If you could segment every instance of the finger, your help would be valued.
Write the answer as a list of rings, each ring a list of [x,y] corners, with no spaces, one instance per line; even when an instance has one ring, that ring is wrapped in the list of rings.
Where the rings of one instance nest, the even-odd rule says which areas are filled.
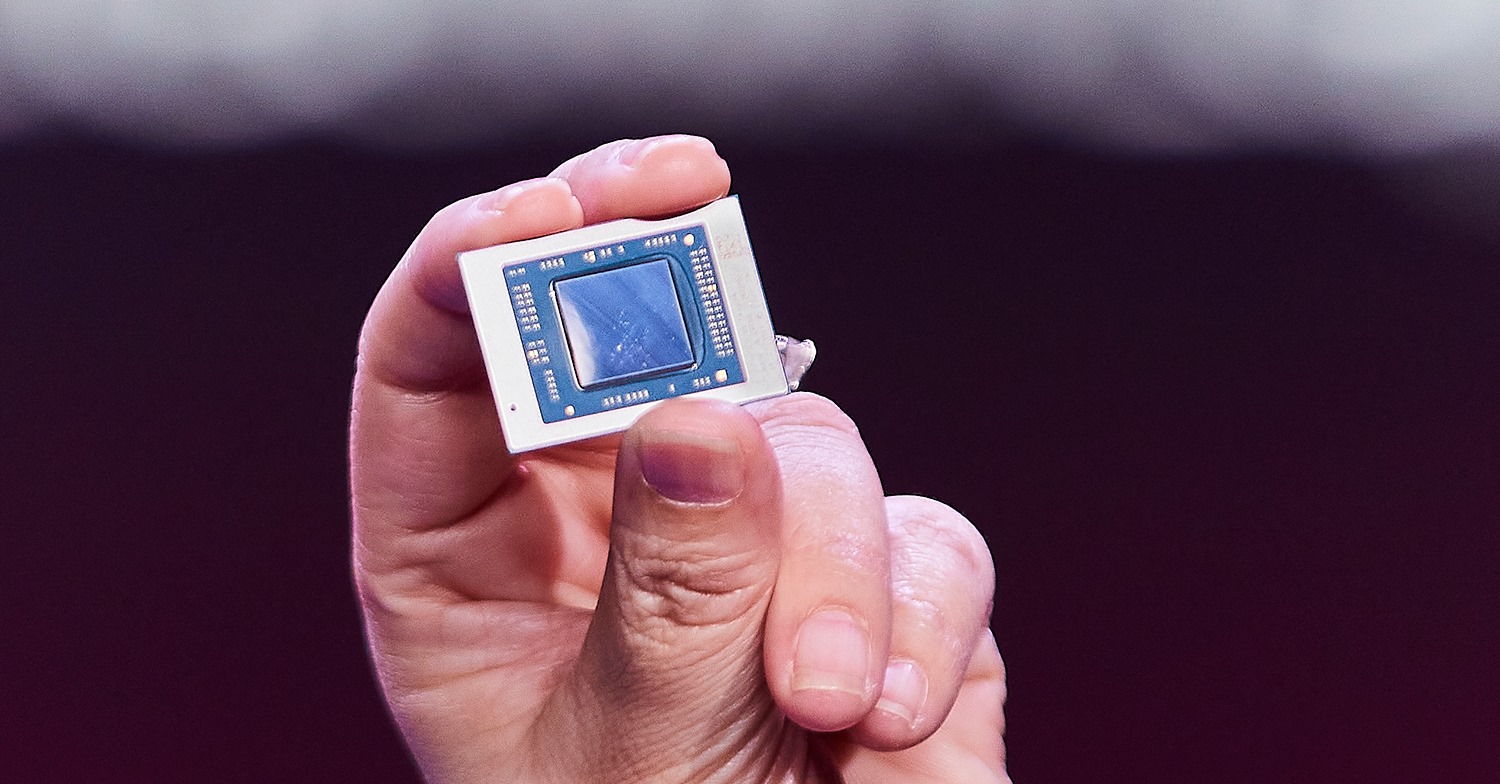
[[[566,230],[592,222],[628,216],[647,217],[690,209],[727,194],[729,170],[708,140],[689,136],[665,136],[608,144],[572,159],[549,177],[521,182],[490,193],[461,200],[440,211],[419,235],[378,296],[361,337],[361,355],[366,370],[394,386],[417,391],[450,388],[455,375],[470,378],[479,361],[456,255],[465,251]]]
[[[782,470],[785,501],[782,566],[767,617],[765,659],[770,688],[781,709],[794,721],[815,732],[848,728],[866,715],[875,702],[885,669],[891,624],[891,594],[886,512],[878,474],[854,425],[831,401],[806,393],[799,393],[755,406]]]
[[[921,497],[895,497],[887,500],[890,525],[893,604],[890,655],[884,666],[882,689],[874,709],[850,733],[858,743],[879,750],[904,749],[923,741],[941,725],[959,696],[977,643],[986,634],[994,587],[993,563],[982,537],[964,517],[941,503]]]
[[[759,731],[766,712],[760,663],[762,617],[778,570],[781,493],[775,458],[754,419],[738,407],[723,402],[681,399],[668,401],[648,412],[625,434],[618,456],[609,560],[597,610],[572,676],[551,707],[553,716],[583,735],[568,738],[555,754],[605,754],[614,766],[645,779],[700,755],[702,738],[713,738],[725,748],[737,748],[733,734]]]
[[[583,212],[564,179],[544,178],[511,185],[489,194],[467,198],[440,211],[426,226],[378,294],[362,331],[351,427],[351,478],[359,511],[398,510],[413,529],[453,519],[476,506],[493,488],[492,484],[472,482],[473,475],[504,476],[507,460],[484,380],[477,339],[468,314],[456,260],[458,252],[580,226]]]
[[[1004,705],[1007,697],[1006,668],[993,634],[987,631],[980,635],[957,699],[944,724],[929,738],[929,742],[941,735],[946,736],[943,741],[981,761],[1002,780],[1008,781],[1005,772],[1006,766]]]
[[[701,137],[682,135],[667,135],[638,140],[625,140],[609,143],[572,159],[553,172],[553,176],[565,178],[577,195],[589,224],[624,217],[656,217],[675,213],[706,204],[727,194],[730,183],[729,169],[710,141]]]

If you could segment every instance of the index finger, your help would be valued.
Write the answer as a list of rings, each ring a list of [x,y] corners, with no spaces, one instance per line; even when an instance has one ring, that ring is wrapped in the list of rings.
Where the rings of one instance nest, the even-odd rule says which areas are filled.
[[[456,260],[460,252],[574,228],[586,223],[634,215],[646,217],[691,209],[728,193],[729,171],[707,139],[670,136],[606,145],[569,162],[553,176],[520,183],[454,203],[437,214],[422,231],[380,291],[362,330],[351,423],[351,478],[357,515],[367,519],[392,515],[407,527],[428,527],[456,520],[491,496],[515,465],[503,446]]]
[[[535,237],[623,217],[657,217],[701,206],[728,193],[729,170],[710,142],[699,137],[672,135],[609,143],[567,161],[547,177],[525,181],[456,202],[437,213],[413,243],[377,297],[360,337],[361,370],[394,387],[421,392],[458,387],[471,381],[479,358],[456,256],[462,252]]]

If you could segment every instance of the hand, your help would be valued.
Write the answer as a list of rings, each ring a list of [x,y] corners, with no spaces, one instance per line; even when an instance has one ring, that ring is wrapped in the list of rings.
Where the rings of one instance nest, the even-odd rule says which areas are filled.
[[[375,664],[389,704],[425,775],[432,782],[1005,782],[1002,741],[1003,665],[986,627],[993,588],[993,564],[982,539],[963,517],[935,501],[910,497],[884,498],[877,474],[853,424],[830,401],[803,393],[742,407],[690,398],[666,401],[621,435],[511,457],[504,447],[454,254],[625,216],[660,217],[700,206],[727,193],[730,172],[706,139],[674,136],[609,144],[565,163],[551,175],[457,202],[437,214],[412,245],[374,302],[361,336],[351,424],[354,570]]]

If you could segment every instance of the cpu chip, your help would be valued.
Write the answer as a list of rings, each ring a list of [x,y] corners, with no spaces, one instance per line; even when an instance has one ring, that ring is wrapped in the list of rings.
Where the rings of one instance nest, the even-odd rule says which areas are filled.
[[[737,198],[729,197],[679,217],[658,221],[622,220],[461,254],[459,262],[508,449],[514,454],[623,430],[657,402],[690,394],[741,403],[787,393],[788,385]]]

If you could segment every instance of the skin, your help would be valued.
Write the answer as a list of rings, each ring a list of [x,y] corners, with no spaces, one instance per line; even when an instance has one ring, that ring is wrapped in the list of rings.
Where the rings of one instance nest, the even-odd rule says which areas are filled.
[[[351,422],[354,572],[375,664],[389,705],[429,782],[1004,782],[1002,661],[987,625],[994,582],[990,552],[970,523],[948,507],[923,497],[884,497],[878,475],[853,423],[829,400],[803,392],[743,407],[683,398],[659,404],[624,434],[511,457],[504,446],[456,264],[456,253],[622,217],[660,217],[698,207],[729,192],[729,169],[704,138],[672,136],[608,144],[565,163],[550,175],[456,202],[435,215],[396,267],[371,308],[361,336]]]

